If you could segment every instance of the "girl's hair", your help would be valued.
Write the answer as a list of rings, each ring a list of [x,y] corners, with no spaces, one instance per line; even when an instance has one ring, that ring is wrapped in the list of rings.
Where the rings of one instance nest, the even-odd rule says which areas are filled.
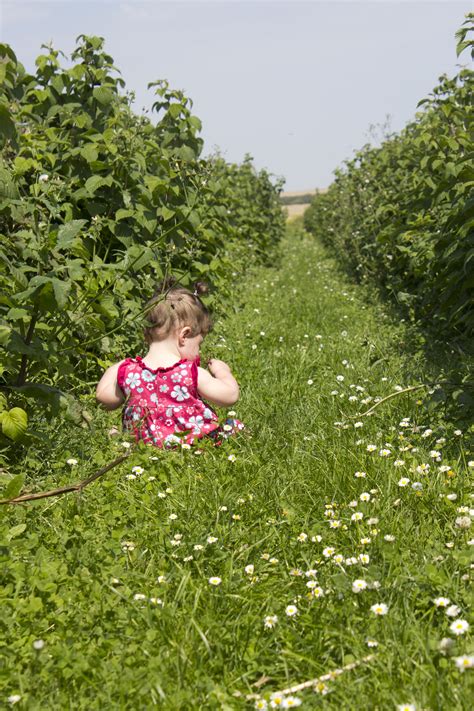
[[[190,338],[201,334],[204,336],[208,334],[212,328],[212,324],[209,312],[199,297],[200,294],[208,293],[209,289],[205,283],[197,281],[194,285],[194,293],[178,284],[174,277],[170,276],[161,281],[155,293],[145,307],[146,320],[148,324],[144,330],[144,335],[147,342],[163,340],[175,329],[186,326],[191,328]]]

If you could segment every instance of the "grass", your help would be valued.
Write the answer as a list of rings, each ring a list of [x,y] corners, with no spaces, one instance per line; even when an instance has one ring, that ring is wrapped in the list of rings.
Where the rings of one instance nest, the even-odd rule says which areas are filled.
[[[471,632],[455,636],[448,627],[455,618],[468,619],[471,532],[455,525],[459,507],[472,507],[466,436],[438,418],[433,423],[423,405],[423,391],[399,395],[376,408],[371,416],[355,417],[375,403],[362,402],[432,378],[429,366],[411,343],[412,331],[389,315],[381,302],[368,302],[363,288],[349,283],[326,252],[295,222],[290,225],[275,268],[257,268],[236,290],[234,312],[210,336],[202,354],[228,360],[241,386],[241,401],[233,408],[248,429],[218,449],[204,444],[200,456],[190,451],[161,452],[144,446],[132,452],[130,460],[78,494],[1,509],[3,531],[1,608],[0,705],[8,706],[11,695],[19,695],[18,709],[245,709],[278,690],[313,679],[372,654],[374,658],[318,686],[296,694],[306,709],[394,709],[401,704],[415,704],[417,709],[469,709],[471,669],[460,673],[453,658],[473,652]],[[58,422],[56,447],[40,461],[33,451],[28,460],[37,475],[34,488],[50,488],[85,477],[123,451],[122,440],[106,435],[120,414],[97,413],[92,431],[71,430]],[[461,608],[457,616],[451,618],[432,601],[442,595]],[[357,594],[351,590],[354,579],[363,579],[369,586]],[[388,613],[380,616],[370,610],[376,602],[388,605]],[[316,580],[323,596],[312,595],[306,583]],[[145,470],[133,480],[125,479],[135,465]],[[265,616],[279,617],[273,629],[264,627]],[[454,645],[446,651],[439,648],[440,640],[450,637]],[[418,473],[415,467],[429,463],[429,474]],[[284,612],[289,604],[298,607],[293,618]],[[71,456],[80,462],[72,468],[64,463]],[[429,455],[434,449],[442,453],[438,463]],[[207,581],[215,575],[222,580],[216,587]],[[364,514],[361,521],[351,520],[356,510]],[[404,488],[397,483],[403,476],[411,480]],[[420,492],[410,487],[415,480],[423,486]]]

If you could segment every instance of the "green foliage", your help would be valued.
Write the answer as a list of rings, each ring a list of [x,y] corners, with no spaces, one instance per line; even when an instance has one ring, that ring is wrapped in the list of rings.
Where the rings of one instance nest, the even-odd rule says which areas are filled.
[[[0,387],[8,399],[8,407],[38,408],[48,417],[61,412],[81,422],[69,395],[88,391],[104,366],[141,347],[142,304],[152,296],[157,280],[172,272],[186,287],[203,278],[215,288],[207,303],[216,308],[230,286],[235,268],[242,272],[250,259],[264,260],[282,235],[285,221],[278,204],[279,182],[274,186],[268,173],[255,171],[248,156],[242,165],[227,164],[218,156],[202,160],[201,121],[191,113],[192,101],[163,80],[149,83],[157,98],[152,109],[161,115],[158,122],[132,113],[133,94],[121,92],[125,85],[99,37],[78,36],[71,67],[61,67],[61,53],[48,45],[36,61],[36,74],[28,74],[8,45],[0,45],[0,237],[0,342],[5,352],[0,367]],[[4,435],[14,432],[4,415]]]
[[[472,108],[474,100],[474,71],[463,67],[455,78],[440,76],[438,85],[429,96],[417,104],[423,108],[399,134],[387,135],[378,149],[366,144],[343,168],[335,171],[336,178],[327,193],[316,196],[304,216],[305,228],[320,236],[358,280],[378,283],[404,308],[410,317],[431,325],[432,331],[444,337],[467,342],[474,332],[473,290],[474,286],[474,181],[472,135]],[[463,27],[456,33],[458,55],[474,42],[465,38],[474,30],[474,13],[468,13]]]

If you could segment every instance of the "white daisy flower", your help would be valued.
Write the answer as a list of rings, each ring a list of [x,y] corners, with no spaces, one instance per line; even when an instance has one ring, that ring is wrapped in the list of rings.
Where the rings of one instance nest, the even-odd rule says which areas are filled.
[[[264,624],[265,628],[272,628],[277,624],[278,620],[278,619],[277,615],[269,615],[264,617]]]
[[[214,576],[212,577],[210,577],[208,581],[211,585],[216,586],[220,585],[220,584],[222,581],[220,577]]]
[[[474,655],[461,655],[463,656],[453,658],[458,669],[462,672],[466,669],[474,668]]]
[[[288,605],[285,609],[286,615],[290,617],[294,616],[297,614],[298,610],[296,606],[294,605]]]
[[[375,603],[377,604],[372,605],[370,609],[375,615],[380,616],[386,615],[388,611],[388,606],[384,603]]]
[[[462,635],[469,630],[469,624],[466,620],[458,619],[452,622],[449,628],[454,634],[458,635]]]
[[[352,582],[352,590],[354,593],[358,593],[367,588],[367,582],[362,579],[358,579]]]

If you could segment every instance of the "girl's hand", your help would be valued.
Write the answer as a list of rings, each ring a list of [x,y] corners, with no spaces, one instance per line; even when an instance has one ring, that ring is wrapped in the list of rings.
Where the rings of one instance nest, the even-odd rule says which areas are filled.
[[[219,377],[225,374],[231,373],[231,369],[224,361],[217,359],[210,359],[208,362],[208,366],[209,370],[214,377]]]

